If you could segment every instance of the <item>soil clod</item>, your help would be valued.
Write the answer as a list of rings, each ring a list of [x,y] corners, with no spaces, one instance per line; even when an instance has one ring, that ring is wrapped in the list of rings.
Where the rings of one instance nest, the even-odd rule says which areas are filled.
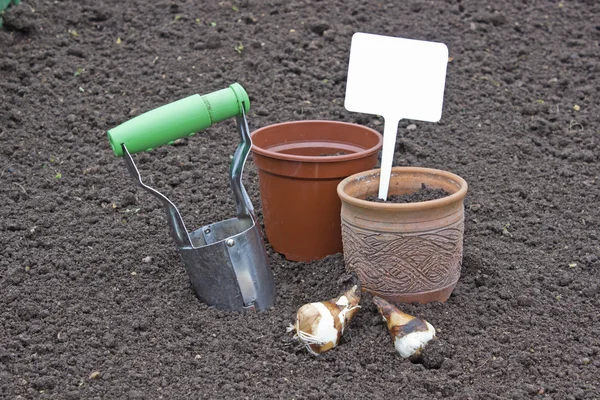
[[[388,196],[387,200],[380,199],[377,195],[372,195],[366,198],[367,201],[382,203],[413,203],[418,202],[429,201],[439,199],[446,197],[451,194],[443,189],[432,188],[427,186],[423,183],[420,189],[415,192],[402,195],[396,195]]]

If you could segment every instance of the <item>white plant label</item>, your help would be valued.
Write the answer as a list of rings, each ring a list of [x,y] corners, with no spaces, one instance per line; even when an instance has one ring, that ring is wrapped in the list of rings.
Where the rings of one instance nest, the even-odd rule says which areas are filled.
[[[406,119],[434,122],[441,120],[448,54],[446,44],[363,33],[355,33],[352,37],[345,100],[345,107],[348,111],[379,115],[384,118],[384,133],[380,180],[378,197],[386,201],[388,192],[393,158],[399,120]]]

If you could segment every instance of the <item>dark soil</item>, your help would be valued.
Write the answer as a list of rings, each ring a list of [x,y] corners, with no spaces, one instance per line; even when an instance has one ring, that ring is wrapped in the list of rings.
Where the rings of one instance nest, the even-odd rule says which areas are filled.
[[[369,201],[381,203],[411,203],[429,201],[443,198],[448,196],[450,194],[443,189],[438,188],[434,188],[428,187],[423,183],[420,189],[414,192],[402,195],[396,195],[388,196],[386,200],[382,199],[375,195],[368,196],[365,200]]]
[[[600,50],[600,4],[596,1],[383,1],[144,1],[27,1],[7,11],[0,44],[0,398],[96,399],[255,398],[317,399],[321,398],[600,399],[600,209]],[[359,123],[382,131],[379,117],[346,112],[343,106],[349,45],[353,33],[359,31],[444,42],[450,50],[443,115],[440,122],[401,121],[394,165],[422,166],[452,171],[469,182],[462,277],[446,304],[408,305],[402,309],[433,323],[439,334],[419,365],[399,358],[387,332],[368,296],[338,347],[316,359],[292,341],[285,331],[301,304],[337,296],[344,267],[341,253],[313,263],[292,263],[268,249],[279,295],[273,310],[256,315],[238,315],[211,309],[196,299],[170,236],[161,204],[133,184],[121,160],[112,155],[105,131],[144,111],[195,93],[207,93],[239,81],[251,95],[250,128],[299,119],[328,119]],[[238,136],[231,120],[178,143],[134,156],[144,180],[169,196],[179,207],[189,229],[229,218],[235,211],[226,176]],[[255,166],[249,160],[244,179],[260,217],[261,208]]]

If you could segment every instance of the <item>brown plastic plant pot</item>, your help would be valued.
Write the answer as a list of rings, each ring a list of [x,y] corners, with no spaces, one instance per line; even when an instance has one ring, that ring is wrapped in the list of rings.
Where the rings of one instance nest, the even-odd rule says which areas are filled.
[[[378,193],[380,169],[358,173],[343,180],[338,186],[337,191],[342,203],[341,215],[344,258],[347,271],[356,272],[364,290],[393,302],[408,303],[427,303],[433,301],[446,302],[459,279],[463,250],[464,214],[464,201],[467,191],[467,181],[456,175],[442,170],[414,167],[393,167],[391,176],[388,196],[402,195],[418,191],[423,184],[434,189],[445,189],[450,195],[440,199],[411,203],[372,202],[364,199]]]
[[[260,191],[266,236],[273,249],[292,261],[311,261],[342,251],[340,212],[341,204],[336,189],[341,180],[355,173],[373,168],[377,162],[378,153],[382,146],[382,137],[377,131],[360,125],[333,121],[320,121],[316,120],[279,123],[261,128],[252,133],[253,150],[253,160],[258,169]]]

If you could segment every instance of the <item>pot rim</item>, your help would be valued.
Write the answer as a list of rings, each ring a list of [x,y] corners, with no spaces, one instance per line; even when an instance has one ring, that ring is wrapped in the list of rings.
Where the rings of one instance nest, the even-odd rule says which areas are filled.
[[[290,121],[273,124],[259,128],[251,133],[251,138],[261,131],[287,125],[296,124],[332,124],[349,126],[354,127],[359,127],[376,135],[378,141],[376,145],[367,149],[357,152],[349,154],[334,156],[306,156],[286,154],[276,152],[257,146],[253,141],[252,146],[252,152],[266,157],[289,161],[298,161],[312,163],[324,163],[348,161],[366,157],[378,152],[382,148],[383,142],[383,137],[378,131],[363,125],[339,121],[327,120],[301,120],[297,121]]]
[[[351,182],[370,175],[376,176],[379,180],[380,168],[370,170],[357,173],[346,178],[339,183],[337,188],[337,192],[342,202],[354,205],[358,207],[370,209],[378,209],[384,211],[415,211],[441,207],[463,200],[467,193],[468,185],[466,181],[461,177],[451,172],[437,169],[421,167],[406,167],[398,166],[392,168],[392,173],[397,172],[419,172],[442,176],[450,179],[458,183],[459,187],[458,191],[448,196],[438,199],[419,202],[405,203],[381,203],[355,198],[346,193],[344,189]]]

